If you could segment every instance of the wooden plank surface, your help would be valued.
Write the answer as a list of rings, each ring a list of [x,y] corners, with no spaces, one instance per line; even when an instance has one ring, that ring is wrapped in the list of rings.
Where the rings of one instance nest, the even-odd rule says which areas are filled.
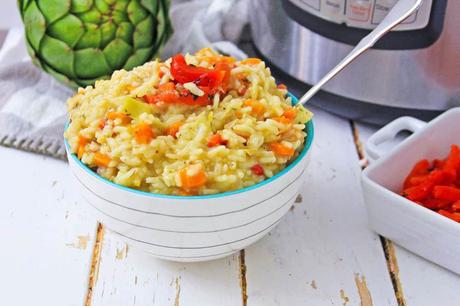
[[[387,254],[394,279],[397,284],[398,295],[400,295],[401,305],[413,306],[452,305],[460,305],[460,276],[426,260],[389,241],[389,245]],[[356,124],[360,140],[364,146],[366,140],[379,128],[374,126],[365,124]],[[397,141],[382,144],[383,148],[390,150],[396,146],[405,136],[401,135]]]
[[[133,247],[129,247],[119,239],[117,235],[107,230],[104,235],[97,279],[93,290],[92,305],[104,306],[123,305],[172,305],[176,306],[181,305],[194,306],[217,305],[221,306],[242,304],[240,284],[238,255],[233,255],[223,259],[201,263],[178,263],[155,259],[148,254]]]
[[[245,253],[248,305],[373,305],[396,305],[395,297],[379,238],[367,228],[365,210],[359,182],[360,168],[349,122],[315,109],[315,136],[312,160],[306,175],[306,182],[301,193],[302,199],[270,235],[257,244],[246,249]]]
[[[1,305],[17,306],[24,305],[82,305],[86,293],[88,273],[96,222],[87,212],[82,201],[73,186],[73,179],[66,163],[55,159],[7,148],[0,147],[0,178],[1,194],[0,225],[2,229],[0,236],[0,279]]]

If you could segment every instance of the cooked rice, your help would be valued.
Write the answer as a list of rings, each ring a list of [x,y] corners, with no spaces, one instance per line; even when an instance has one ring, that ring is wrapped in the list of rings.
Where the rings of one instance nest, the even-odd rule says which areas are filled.
[[[292,106],[285,87],[278,88],[269,70],[262,61],[258,63],[235,62],[231,72],[228,92],[215,94],[209,106],[195,106],[176,104],[152,105],[151,110],[132,117],[130,123],[123,122],[123,118],[106,119],[110,112],[123,113],[127,96],[142,101],[143,95],[154,94],[159,85],[169,83],[173,78],[169,68],[171,60],[162,63],[156,59],[130,71],[121,70],[114,72],[110,80],[97,81],[94,87],[80,88],[75,96],[69,99],[68,106],[71,122],[65,134],[73,153],[80,152],[82,161],[100,175],[116,183],[133,188],[160,194],[213,194],[243,188],[257,183],[276,174],[297,157],[303,146],[305,137],[305,124],[311,117],[311,113],[300,106],[296,106],[297,114],[293,122],[285,123],[272,119],[280,116]],[[206,182],[203,186],[185,191],[179,172],[188,165],[201,165],[189,167],[187,171],[205,170]],[[205,48],[194,55],[186,54],[185,59],[189,65],[212,68],[214,63],[223,57]],[[146,144],[139,144],[135,138],[133,126],[143,122],[153,129],[155,137]],[[295,150],[294,154],[288,157],[275,155],[270,146],[273,141]],[[263,114],[256,115],[252,107],[244,104],[249,98],[263,105]],[[208,140],[218,132],[227,144],[208,147]],[[184,121],[175,137],[165,134],[165,129],[180,121]],[[204,92],[193,83],[188,83],[183,86],[198,97]],[[110,159],[107,166],[97,166],[95,154],[102,154]],[[257,174],[251,169],[255,164],[263,167],[263,175]],[[78,140],[82,138],[89,140],[82,145]]]

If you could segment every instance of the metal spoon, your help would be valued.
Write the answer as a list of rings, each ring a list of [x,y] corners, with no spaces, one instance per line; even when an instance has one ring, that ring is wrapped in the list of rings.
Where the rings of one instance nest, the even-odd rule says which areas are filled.
[[[377,27],[361,40],[351,52],[336,66],[331,70],[315,85],[303,95],[299,101],[299,104],[305,105],[311,97],[315,95],[319,91],[322,86],[330,80],[364,52],[369,49],[382,37],[388,32],[403,21],[414,12],[416,11],[423,1],[424,0],[399,0]]]

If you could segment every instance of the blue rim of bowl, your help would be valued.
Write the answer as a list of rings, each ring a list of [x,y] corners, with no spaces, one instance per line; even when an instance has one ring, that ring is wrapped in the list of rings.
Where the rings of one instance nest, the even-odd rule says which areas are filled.
[[[307,134],[304,146],[301,152],[297,158],[284,169],[270,178],[251,186],[236,190],[221,193],[197,196],[184,196],[159,194],[143,191],[120,185],[100,176],[83,163],[73,152],[71,155],[72,159],[83,169],[92,176],[112,186],[128,192],[144,196],[155,198],[181,200],[198,200],[218,198],[235,195],[256,189],[270,183],[282,177],[298,164],[305,156],[309,150],[312,144],[314,136],[314,128],[312,119],[306,123],[305,130]],[[298,99],[290,93],[287,94],[292,100],[292,105],[296,105],[298,103]],[[70,145],[64,137],[65,146],[68,152],[70,152]],[[66,130],[69,124],[68,122],[65,127]]]

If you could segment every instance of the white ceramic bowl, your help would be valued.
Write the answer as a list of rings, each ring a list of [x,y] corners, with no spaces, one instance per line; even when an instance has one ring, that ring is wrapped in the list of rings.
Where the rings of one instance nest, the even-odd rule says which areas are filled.
[[[75,176],[83,196],[95,211],[99,220],[107,227],[121,236],[128,244],[139,247],[157,257],[175,261],[205,261],[227,256],[253,243],[264,236],[277,224],[293,203],[302,184],[305,170],[310,159],[310,148],[313,138],[313,124],[310,120],[306,127],[308,135],[303,149],[298,158],[282,171],[271,178],[253,186],[236,191],[204,196],[171,196],[148,193],[118,185],[99,176],[80,161],[70,150],[66,141],[66,149],[70,167]]]
[[[377,232],[409,250],[460,275],[460,224],[442,216],[428,209],[414,203],[398,194],[401,190],[405,178],[415,163],[420,160],[426,158],[430,160],[447,157],[452,144],[460,144],[460,108],[454,108],[428,123],[409,117],[403,117],[396,120],[387,125],[370,137],[366,147],[367,154],[374,162],[362,173],[362,181],[364,196],[367,208],[370,226]],[[415,132],[387,154],[381,152],[379,144],[392,139],[400,132],[406,130]]]

